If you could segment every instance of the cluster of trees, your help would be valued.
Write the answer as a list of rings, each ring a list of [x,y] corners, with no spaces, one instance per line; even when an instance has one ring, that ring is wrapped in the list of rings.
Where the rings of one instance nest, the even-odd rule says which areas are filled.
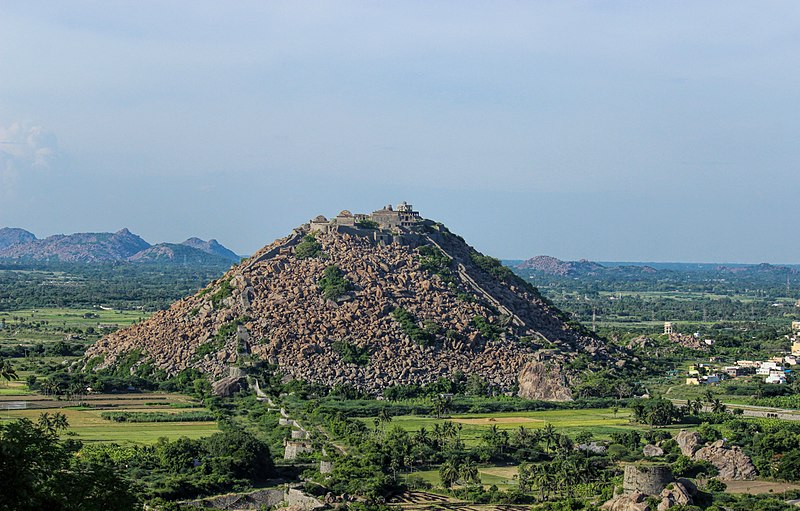
[[[122,475],[116,465],[107,457],[84,458],[75,455],[82,447],[80,443],[73,440],[61,440],[60,435],[68,426],[65,415],[58,414],[43,414],[37,422],[25,419],[0,424],[0,496],[0,511],[78,510],[83,511],[127,511],[141,508],[137,492],[130,480]]]

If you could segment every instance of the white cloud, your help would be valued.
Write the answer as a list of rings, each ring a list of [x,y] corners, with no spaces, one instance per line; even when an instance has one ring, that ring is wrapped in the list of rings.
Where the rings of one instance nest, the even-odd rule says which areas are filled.
[[[55,169],[61,157],[56,136],[46,129],[40,126],[28,126],[22,123],[16,122],[8,126],[0,125],[0,191],[5,195],[11,194],[20,180],[33,173],[46,173]]]

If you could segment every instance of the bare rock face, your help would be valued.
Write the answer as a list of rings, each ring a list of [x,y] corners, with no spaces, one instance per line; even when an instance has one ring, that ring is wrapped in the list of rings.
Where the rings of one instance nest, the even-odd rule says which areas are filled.
[[[690,457],[692,457],[697,450],[702,446],[702,438],[698,433],[685,430],[681,430],[675,438],[676,441],[683,455]]]
[[[751,460],[738,446],[726,447],[724,440],[720,440],[700,449],[695,453],[694,458],[698,460],[704,460],[709,462],[719,470],[719,478],[725,480],[747,480],[754,479],[757,474],[756,469]]]
[[[132,353],[142,354],[138,364],[148,363],[170,375],[195,367],[214,381],[228,375],[228,368],[239,365],[241,354],[277,365],[287,377],[326,385],[347,384],[376,395],[388,387],[403,384],[427,384],[457,372],[478,376],[498,390],[507,391],[519,384],[520,395],[534,399],[571,400],[569,385],[576,374],[562,370],[565,362],[581,354],[596,368],[612,367],[623,353],[599,340],[572,329],[534,287],[483,257],[460,238],[427,219],[416,226],[393,233],[335,225],[323,232],[314,232],[320,255],[298,256],[296,248],[311,231],[308,224],[269,245],[196,294],[183,299],[141,323],[105,336],[86,352],[96,370],[111,366]],[[328,266],[335,265],[351,288],[334,299],[325,299],[319,282]],[[407,324],[401,324],[392,313],[402,308],[417,328],[416,342]],[[360,363],[344,360],[343,343],[364,356]],[[426,332],[426,342],[417,342],[421,331]],[[228,383],[218,383],[219,391],[226,391]],[[431,252],[439,255],[431,263]]]
[[[212,391],[214,395],[222,397],[229,397],[247,387],[245,379],[239,376],[229,376],[212,383]]]
[[[650,509],[647,500],[648,495],[638,492],[620,495],[616,496],[602,505],[599,508],[607,511],[649,511]]]
[[[664,455],[663,449],[657,446],[651,444],[647,444],[643,449],[643,455],[647,457],[658,457]]]
[[[682,505],[689,505],[693,503],[692,496],[692,491],[679,481],[671,484],[661,492],[659,496],[661,500],[657,507],[657,511],[665,511],[675,506]]]
[[[519,395],[525,398],[539,400],[566,401],[572,400],[571,392],[567,385],[564,377],[559,367],[551,365],[546,365],[541,362],[530,362],[524,366],[519,376]]]

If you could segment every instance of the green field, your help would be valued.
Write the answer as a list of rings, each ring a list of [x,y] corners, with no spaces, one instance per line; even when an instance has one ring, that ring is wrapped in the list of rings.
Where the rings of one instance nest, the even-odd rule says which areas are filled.
[[[105,310],[98,308],[75,309],[67,308],[42,308],[36,309],[19,310],[8,312],[0,312],[0,320],[4,320],[8,323],[17,323],[16,318],[23,318],[26,322],[45,321],[55,327],[78,327],[83,328],[91,326],[96,327],[101,324],[116,324],[122,326],[127,326],[137,321],[147,318],[149,314],[142,311]],[[90,315],[98,317],[85,317],[85,315]]]
[[[0,396],[0,422],[22,418],[26,418],[36,421],[42,413],[64,413],[69,423],[68,436],[85,442],[107,442],[147,444],[156,442],[161,436],[172,440],[181,437],[197,438],[210,435],[219,431],[216,422],[116,422],[100,418],[103,411],[126,412],[154,412],[177,413],[185,410],[172,405],[184,405],[194,402],[190,398],[178,394],[153,392],[146,393],[111,395],[91,395],[81,399],[81,408],[74,402],[59,401],[39,395],[27,396],[18,393],[14,396],[4,395]],[[25,401],[29,408],[24,410],[4,409],[14,402]],[[208,411],[204,408],[192,408],[191,411]]]
[[[616,414],[609,408],[602,409],[577,409],[522,412],[510,412],[487,414],[474,414],[454,415],[445,419],[439,419],[432,417],[410,416],[394,416],[388,427],[399,427],[412,433],[424,427],[430,432],[435,425],[450,421],[461,426],[461,437],[467,446],[474,446],[478,444],[483,434],[493,425],[502,430],[512,431],[521,427],[536,429],[543,428],[549,423],[562,432],[574,438],[579,432],[588,431],[596,440],[609,440],[612,433],[634,429],[642,430],[648,427],[630,422],[630,411],[626,409],[619,409]],[[362,421],[369,426],[373,426],[373,418],[363,418]],[[679,429],[679,425],[665,429]]]

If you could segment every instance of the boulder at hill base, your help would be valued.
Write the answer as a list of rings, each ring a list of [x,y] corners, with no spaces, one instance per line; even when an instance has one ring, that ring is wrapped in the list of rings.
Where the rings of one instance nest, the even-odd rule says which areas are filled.
[[[439,223],[423,219],[405,202],[394,209],[390,205],[369,215],[354,215],[345,210],[332,220],[320,216],[267,246],[198,293],[181,300],[142,323],[106,336],[87,351],[87,365],[97,370],[123,365],[133,373],[141,363],[170,375],[194,367],[216,380],[228,375],[230,367],[245,366],[253,360],[265,360],[293,378],[326,385],[349,384],[374,395],[396,384],[426,384],[457,373],[480,376],[496,389],[533,399],[571,400],[570,386],[579,375],[565,366],[579,355],[591,368],[611,367],[621,354],[601,340],[567,326],[561,313],[539,295],[538,291],[493,258],[483,256]]]

